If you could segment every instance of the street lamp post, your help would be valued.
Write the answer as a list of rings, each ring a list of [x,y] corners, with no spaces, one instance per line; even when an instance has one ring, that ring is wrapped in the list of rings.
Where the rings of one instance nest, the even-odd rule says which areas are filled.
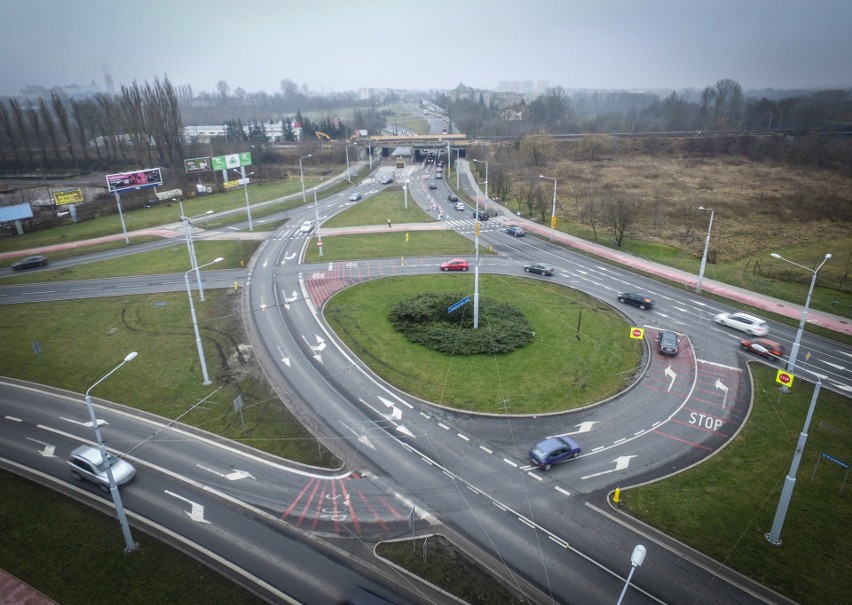
[[[548,177],[543,175],[539,175],[540,179],[553,180],[553,190],[552,209],[551,218],[550,237],[550,241],[553,242],[554,240],[554,231],[556,220],[555,214],[556,204],[557,179],[553,177]]]
[[[318,210],[317,193],[317,189],[314,187],[313,191],[315,211],[315,220],[317,233],[319,252],[319,256],[322,257],[323,255],[323,246],[320,227],[319,220]]]
[[[299,158],[300,175],[301,189],[302,191],[303,205],[306,204],[306,198],[304,182],[303,171],[302,160],[312,157],[312,153],[307,155]]]
[[[244,165],[240,168],[244,189],[245,197],[249,230],[253,232],[253,226],[251,213],[250,208],[248,189],[248,180]]]
[[[809,427],[815,408],[822,381],[818,377],[803,427],[799,437],[789,471],[784,484],[770,532],[764,535],[765,539],[773,545],[779,547],[783,544],[780,535],[785,519],[788,507],[791,500],[796,481],[796,475],[807,440]]]
[[[198,269],[198,264],[190,229],[192,219],[212,214],[212,210],[207,211],[204,215],[200,215],[195,217],[187,217],[183,215],[183,211],[182,202],[178,201],[181,213],[181,219],[183,223],[187,248],[190,260],[191,268],[195,271],[201,303],[205,301],[205,299],[200,272]]]
[[[771,257],[787,262],[812,273],[813,274],[806,300],[801,317],[800,322],[786,367],[787,372],[791,373],[795,373],[795,367],[801,339],[804,329],[806,323],[809,306],[817,278],[817,274],[822,267],[832,256],[830,253],[826,254],[822,262],[816,269],[811,269],[799,264],[784,258],[776,253],[770,253]]]
[[[191,315],[196,341],[203,377],[203,384],[207,385],[211,384],[208,374],[196,315],[190,289],[189,274],[194,270],[191,269],[185,273],[185,281],[190,305]],[[198,267],[198,269],[223,261],[223,257],[218,257],[212,261]]]
[[[705,242],[698,278],[696,285],[696,292],[700,294],[708,254],[712,227],[714,214],[714,209],[709,209],[711,213],[707,232]],[[700,210],[709,210],[703,206],[698,209]]]
[[[646,548],[640,544],[634,547],[631,557],[631,569],[625,583],[624,587],[618,600],[617,605],[621,604],[628,588],[633,574],[637,567],[640,567],[644,561],[646,553]]]
[[[125,541],[125,552],[130,553],[138,549],[138,544],[133,541],[128,523],[121,499],[107,455],[106,449],[101,435],[100,426],[96,416],[90,392],[99,384],[128,362],[132,360],[137,356],[137,352],[132,352],[126,356],[122,362],[89,387],[85,394],[85,401],[94,430],[101,458],[105,465],[110,492],[122,530]]]
[[[488,200],[489,202],[488,193],[488,162],[480,160],[474,159],[472,160],[476,163],[481,163],[485,165],[485,179],[484,183],[485,187],[485,198],[484,209],[487,214],[488,212]]]
[[[357,150],[357,144],[350,144],[345,146],[346,155],[347,171],[347,180],[351,185],[352,183],[351,179],[350,166],[348,148],[350,146],[355,146]]]

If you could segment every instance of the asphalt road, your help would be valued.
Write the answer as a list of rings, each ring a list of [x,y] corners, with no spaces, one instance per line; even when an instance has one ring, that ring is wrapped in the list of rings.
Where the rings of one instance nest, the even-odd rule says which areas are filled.
[[[272,385],[346,462],[338,472],[319,472],[213,441],[181,426],[181,439],[148,439],[164,422],[133,412],[101,408],[111,448],[128,453],[141,472],[122,492],[135,523],[161,528],[154,532],[204,548],[215,565],[276,601],[290,598],[307,603],[340,602],[357,582],[395,596],[401,602],[440,602],[432,589],[371,557],[368,546],[380,540],[438,531],[463,543],[531,602],[612,603],[621,591],[634,544],[645,543],[649,553],[624,603],[747,603],[784,602],[778,596],[645,527],[637,527],[606,504],[608,491],[667,475],[717,452],[741,427],[752,399],[737,334],[712,322],[712,315],[726,307],[531,237],[514,239],[491,220],[480,237],[501,254],[482,260],[482,271],[523,274],[522,264],[535,260],[556,266],[554,281],[614,302],[619,291],[645,290],[658,300],[653,312],[619,306],[633,325],[644,327],[649,338],[662,328],[681,333],[683,349],[677,358],[662,357],[645,343],[645,364],[630,389],[609,401],[574,413],[535,418],[473,416],[439,408],[386,386],[340,344],[321,319],[320,306],[332,293],[357,281],[390,275],[434,273],[441,259],[382,260],[307,266],[300,263],[309,239],[286,225],[263,243],[246,271],[204,272],[205,288],[241,286],[253,345]],[[62,453],[90,437],[91,429],[68,418],[82,418],[79,398],[31,392],[26,402],[12,386],[1,385],[3,417],[0,432],[7,465],[20,464],[78,497],[98,497],[96,488],[71,491]],[[0,287],[0,304],[184,289],[182,275]],[[547,473],[530,468],[526,457],[531,443],[554,434],[574,434],[583,443],[584,455]],[[802,348],[813,352],[810,363],[841,387],[852,384],[843,360],[851,352],[835,343],[807,334]],[[411,198],[426,207],[440,202],[449,224],[461,233],[472,234],[470,212],[458,213],[447,205],[443,182],[431,200],[427,177],[412,181]],[[323,218],[348,206],[347,191],[320,201]],[[773,323],[772,336],[789,344],[795,331]],[[292,226],[315,216],[311,206],[292,211]],[[377,186],[367,182],[357,187],[368,196]],[[48,443],[55,449],[52,458],[41,453]]]

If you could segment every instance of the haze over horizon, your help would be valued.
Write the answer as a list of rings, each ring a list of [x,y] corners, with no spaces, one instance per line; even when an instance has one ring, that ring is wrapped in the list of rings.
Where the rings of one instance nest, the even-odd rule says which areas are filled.
[[[852,87],[852,2],[833,0],[709,0],[697,3],[677,0],[561,0],[539,0],[523,4],[515,0],[406,2],[326,0],[308,4],[270,0],[259,0],[245,5],[219,0],[150,0],[141,7],[118,1],[6,0],[0,24],[0,50],[6,60],[0,78],[0,96],[18,96],[27,84],[46,87],[95,84],[106,93],[105,72],[110,74],[116,87],[167,76],[174,86],[190,85],[194,93],[216,93],[218,81],[225,81],[231,91],[277,93],[284,78],[321,93],[380,88],[418,90],[453,89],[459,84],[493,90],[500,81],[529,81],[572,89],[703,89],[721,79],[735,79],[745,89],[819,89]]]

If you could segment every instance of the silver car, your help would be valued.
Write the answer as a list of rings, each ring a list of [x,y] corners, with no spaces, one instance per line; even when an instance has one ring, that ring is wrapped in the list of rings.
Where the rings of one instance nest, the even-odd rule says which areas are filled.
[[[744,332],[754,336],[765,336],[769,331],[769,327],[765,320],[759,318],[745,313],[736,312],[738,313],[720,313],[713,318],[715,322]]]
[[[107,464],[104,464],[99,448],[87,445],[81,445],[72,451],[67,461],[73,476],[79,480],[85,479],[93,482],[105,491],[109,491],[109,483],[107,475]],[[112,470],[113,477],[116,484],[120,486],[129,482],[135,475],[135,468],[129,463],[107,452],[107,461]]]
[[[311,233],[315,227],[315,220],[309,220],[304,222],[303,222],[299,229],[299,233]]]

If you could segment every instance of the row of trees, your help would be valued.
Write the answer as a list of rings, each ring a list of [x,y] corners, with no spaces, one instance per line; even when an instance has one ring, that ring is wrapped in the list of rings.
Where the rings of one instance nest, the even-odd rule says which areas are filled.
[[[473,136],[520,136],[543,128],[552,134],[589,133],[627,133],[689,131],[722,131],[735,130],[766,131],[788,129],[800,130],[848,126],[852,121],[852,90],[831,90],[803,92],[792,96],[772,96],[748,97],[739,83],[730,79],[722,79],[700,91],[690,90],[661,94],[650,92],[604,91],[567,91],[561,87],[549,88],[529,103],[522,97],[477,91],[460,84],[454,91],[437,95],[435,102],[449,113],[459,130]],[[514,114],[520,112],[524,117],[518,121]],[[516,112],[507,113],[506,107],[512,107]]]
[[[16,98],[0,99],[0,160],[5,170],[22,172],[40,170],[85,170],[99,166],[145,167],[156,166],[174,167],[180,165],[184,156],[182,119],[175,90],[167,78],[142,85],[135,82],[114,96],[102,93],[86,99],[66,99],[54,91],[49,101],[40,98],[33,104],[25,104]]]

